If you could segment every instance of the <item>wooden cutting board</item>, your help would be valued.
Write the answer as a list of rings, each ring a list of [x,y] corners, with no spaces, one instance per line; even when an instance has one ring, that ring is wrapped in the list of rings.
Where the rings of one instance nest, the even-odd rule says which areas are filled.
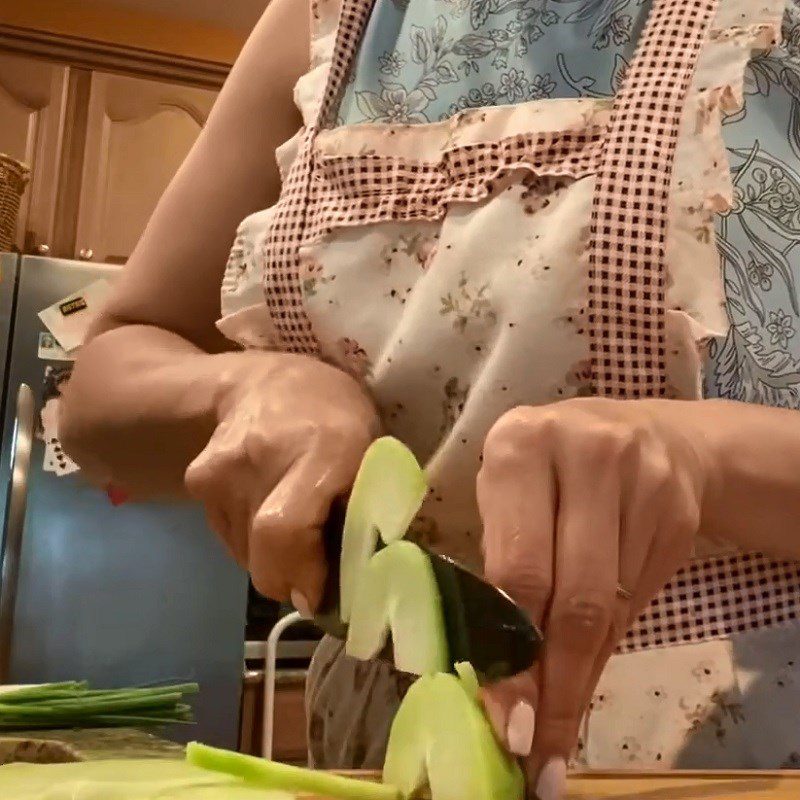
[[[575,775],[570,778],[568,800],[609,800],[613,799],[645,800],[800,800],[800,772],[785,771],[781,772],[679,772],[655,774],[637,773],[616,773]]]
[[[579,773],[569,776],[567,800],[800,800],[800,771],[686,772],[616,772]],[[13,738],[0,737],[0,762],[22,761],[48,763],[98,758],[145,757],[180,758],[182,753],[180,746],[166,743],[135,731],[114,730],[98,732],[83,731]],[[358,778],[380,780],[380,773],[357,771],[340,773]],[[308,800],[328,800],[327,798],[313,797]]]
[[[575,773],[569,777],[567,800],[800,800],[800,771],[705,772],[699,771],[649,772],[617,772]],[[347,773],[368,778],[378,778],[378,773]]]

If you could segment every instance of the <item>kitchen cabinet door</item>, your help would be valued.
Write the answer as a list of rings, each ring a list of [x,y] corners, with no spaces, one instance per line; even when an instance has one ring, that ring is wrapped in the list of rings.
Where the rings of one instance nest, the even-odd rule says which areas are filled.
[[[165,189],[193,145],[207,118],[217,92],[188,86],[96,72],[92,76],[76,236],[76,258],[123,264],[132,251]]]
[[[0,151],[31,166],[31,179],[21,205],[18,226],[17,247],[28,252],[36,252],[41,247],[50,247],[54,234],[58,180],[62,149],[67,98],[69,68],[43,61],[0,53]]]

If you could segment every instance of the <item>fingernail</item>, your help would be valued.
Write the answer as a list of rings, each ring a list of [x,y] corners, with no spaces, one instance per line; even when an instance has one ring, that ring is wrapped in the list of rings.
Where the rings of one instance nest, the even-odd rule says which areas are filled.
[[[298,589],[292,589],[290,596],[292,604],[297,611],[304,619],[311,619],[312,615],[309,602],[303,594]]]
[[[108,484],[106,491],[107,495],[113,506],[120,506],[128,501],[129,497],[125,490],[112,484]]]
[[[549,760],[540,773],[536,787],[536,794],[539,800],[562,800],[565,792],[567,767],[565,760],[559,757]]]
[[[498,738],[503,745],[507,744],[505,738],[507,731],[506,716],[504,706],[490,695],[486,692],[482,692],[482,697],[484,709],[495,732]]]
[[[535,719],[535,712],[531,704],[524,700],[519,700],[511,710],[508,718],[507,733],[507,739],[508,747],[511,753],[518,756],[527,756],[530,752],[534,735]]]

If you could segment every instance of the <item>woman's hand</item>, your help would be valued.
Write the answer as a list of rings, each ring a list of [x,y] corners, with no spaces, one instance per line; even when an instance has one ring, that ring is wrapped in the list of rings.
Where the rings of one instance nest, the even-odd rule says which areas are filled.
[[[541,800],[556,800],[562,793],[566,759],[576,744],[580,721],[607,660],[633,620],[687,559],[699,527],[712,459],[702,430],[692,426],[692,402],[584,399],[544,407],[515,409],[502,417],[488,435],[477,489],[484,528],[486,576],[514,596],[543,628],[546,642],[540,664],[532,673],[519,676],[486,692],[484,702],[496,728],[513,753],[528,757],[528,775]]]
[[[290,598],[301,611],[315,610],[320,601],[327,569],[320,534],[333,500],[350,489],[364,453],[379,429],[378,416],[369,398],[354,379],[334,368],[305,356],[252,354],[252,358],[238,359],[236,368],[225,378],[216,403],[218,424],[206,447],[188,467],[185,480],[189,494],[204,503],[211,527],[222,537],[236,560],[250,571],[255,588],[264,595],[282,601]]]

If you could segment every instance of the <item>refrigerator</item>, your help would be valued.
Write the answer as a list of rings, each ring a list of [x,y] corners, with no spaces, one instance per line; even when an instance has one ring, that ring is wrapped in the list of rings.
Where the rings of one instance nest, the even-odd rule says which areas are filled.
[[[245,639],[247,580],[209,530],[200,507],[186,502],[113,505],[104,491],[90,486],[80,471],[60,478],[44,469],[44,443],[36,436],[45,370],[56,365],[40,357],[39,334],[46,330],[37,312],[103,277],[113,281],[123,267],[4,254],[0,256],[0,366],[3,370],[0,515],[2,566],[0,581],[0,646],[8,672],[6,682],[22,684],[86,679],[95,687],[141,686],[170,681],[198,681],[201,693],[193,699],[196,725],[171,727],[166,733],[178,742],[193,739],[233,749],[237,744]]]

